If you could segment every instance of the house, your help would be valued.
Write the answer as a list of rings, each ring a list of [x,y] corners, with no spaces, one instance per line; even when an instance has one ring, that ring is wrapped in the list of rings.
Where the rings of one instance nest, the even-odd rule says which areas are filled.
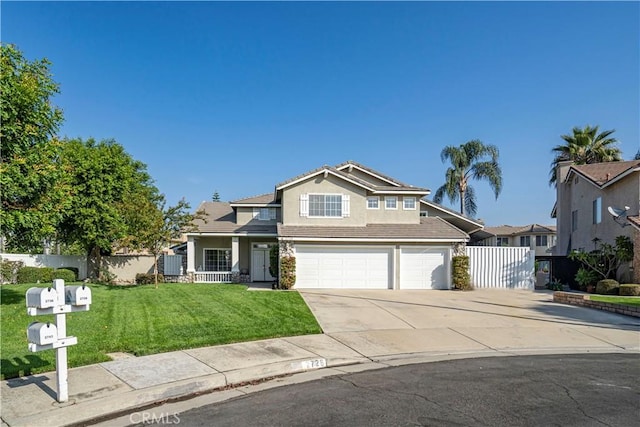
[[[205,212],[205,219],[196,221],[197,231],[187,233],[187,272],[197,282],[273,281],[269,268],[270,249],[275,245],[296,257],[296,288],[432,289],[450,287],[450,261],[455,248],[469,240],[469,233],[482,228],[482,224],[450,211],[424,198],[430,190],[406,184],[356,162],[349,161],[334,167],[324,166],[276,184],[273,192],[230,202],[203,202],[199,208]]]
[[[633,264],[636,270],[640,270],[640,253],[636,227],[640,209],[640,159],[631,161],[608,162],[580,165],[575,165],[570,162],[561,162],[557,169],[557,200],[551,215],[557,222],[557,243],[554,255],[567,255],[573,250],[583,250],[588,251],[596,249],[599,244],[604,243],[614,244],[617,236],[624,235],[636,241]],[[614,217],[609,210],[617,209],[626,216],[627,222]]]
[[[515,226],[505,225],[494,227],[486,227],[479,231],[471,234],[471,245],[480,246],[524,247],[528,247],[535,251],[535,256],[550,256],[556,243],[556,226],[550,225],[529,224],[525,226]]]

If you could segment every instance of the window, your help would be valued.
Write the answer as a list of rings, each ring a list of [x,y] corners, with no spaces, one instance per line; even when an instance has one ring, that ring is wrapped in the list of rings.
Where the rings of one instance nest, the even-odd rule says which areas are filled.
[[[403,200],[403,209],[406,210],[415,210],[416,208],[416,198],[414,197],[404,197]]]
[[[509,246],[509,238],[507,237],[497,237],[497,246],[499,246],[503,247]]]
[[[342,195],[316,194],[309,194],[309,217],[342,217]]]
[[[205,271],[231,271],[231,249],[204,249],[204,265]]]
[[[593,202],[592,206],[593,210],[592,214],[593,224],[597,224],[601,223],[602,219],[601,215],[602,209],[602,202],[601,197],[597,197]]]
[[[548,246],[548,236],[544,235],[540,235],[536,236],[536,246],[540,247],[544,247]]]
[[[253,218],[261,221],[264,221],[276,219],[276,209],[274,208],[253,208]]]
[[[575,210],[573,212],[572,210],[571,222],[571,226],[572,232],[576,231],[578,227],[578,212],[579,211]]]
[[[520,246],[523,247],[530,247],[530,236],[520,236]]]
[[[367,197],[367,209],[379,209],[379,197],[377,196],[369,196],[371,197]]]
[[[385,198],[385,208],[388,209],[397,209],[397,197],[393,196],[388,196],[386,197]]]
[[[420,211],[420,217],[428,217],[428,211]]]

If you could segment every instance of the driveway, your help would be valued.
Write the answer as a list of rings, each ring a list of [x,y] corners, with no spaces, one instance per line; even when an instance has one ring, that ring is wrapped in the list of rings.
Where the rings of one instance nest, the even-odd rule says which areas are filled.
[[[366,356],[374,359],[388,357],[400,353],[442,353],[496,351],[568,352],[577,351],[640,351],[640,319],[584,308],[553,303],[551,292],[542,292],[498,290],[476,290],[471,292],[449,291],[353,290],[301,290],[300,292],[326,334]]]

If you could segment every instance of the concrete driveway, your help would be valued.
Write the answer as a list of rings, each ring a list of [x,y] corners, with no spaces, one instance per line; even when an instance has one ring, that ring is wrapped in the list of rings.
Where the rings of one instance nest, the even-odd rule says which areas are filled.
[[[351,290],[301,290],[300,292],[326,334],[365,356],[374,359],[383,359],[399,353],[455,353],[491,351],[523,352],[620,351],[640,351],[640,319],[574,306],[563,305],[552,302],[552,293],[509,290],[476,290],[471,292],[449,291]]]

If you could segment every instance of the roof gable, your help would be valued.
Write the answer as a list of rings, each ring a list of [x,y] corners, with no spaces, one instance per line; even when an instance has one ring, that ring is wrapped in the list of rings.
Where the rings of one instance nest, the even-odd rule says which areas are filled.
[[[250,197],[237,200],[230,202],[231,207],[240,206],[272,206],[276,207],[281,205],[275,200],[273,193],[266,193],[259,195]]]
[[[408,185],[368,167],[358,163],[350,160],[348,161],[336,166],[336,169],[342,171],[347,170],[349,173],[354,167],[360,171],[381,181],[386,182],[392,186],[404,187],[408,187]]]
[[[615,183],[629,174],[640,171],[640,160],[635,160],[631,161],[605,162],[580,165],[571,165],[564,182],[570,182],[574,175],[579,175],[583,177],[594,185],[600,188],[604,188]]]

